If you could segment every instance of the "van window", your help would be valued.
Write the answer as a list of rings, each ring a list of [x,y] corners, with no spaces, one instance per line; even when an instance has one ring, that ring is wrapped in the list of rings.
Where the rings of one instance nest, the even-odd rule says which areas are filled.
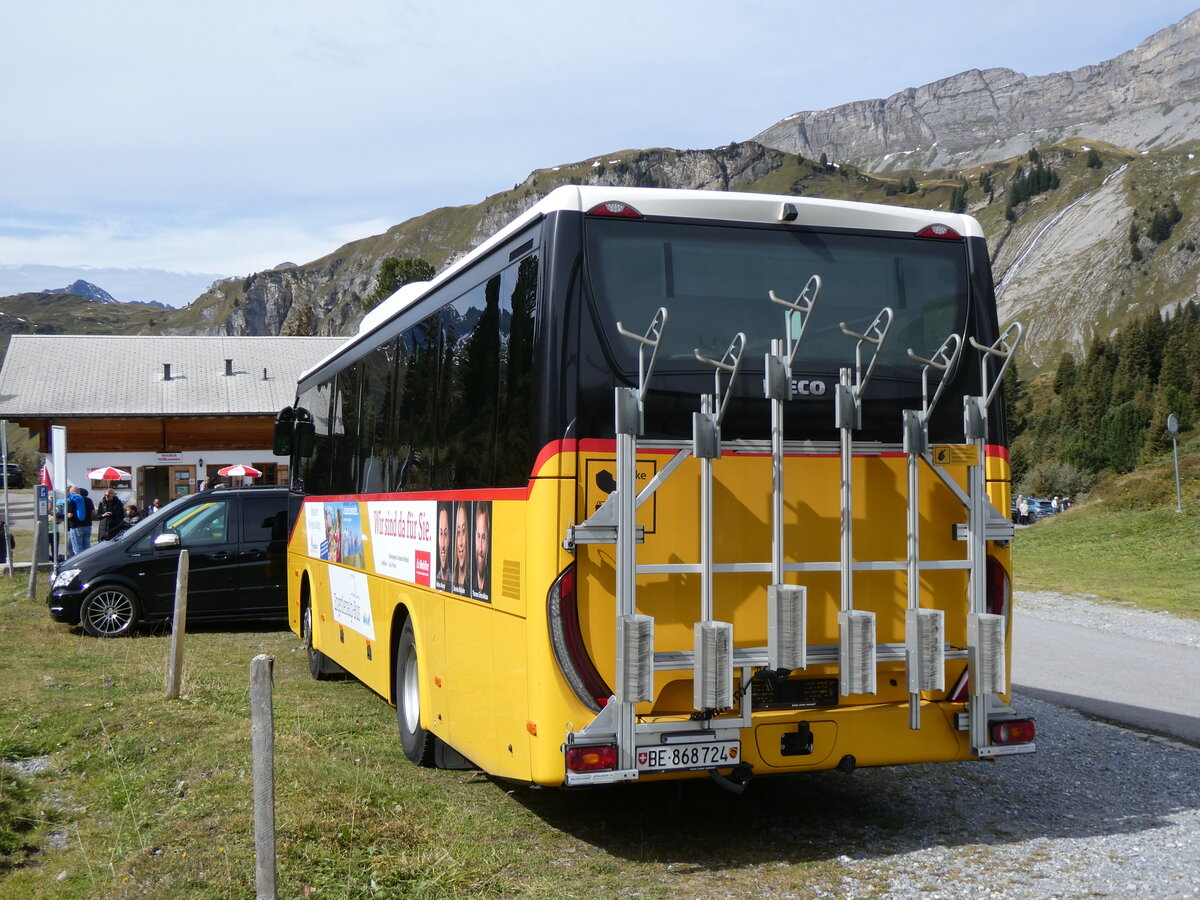
[[[147,550],[152,548],[154,538],[160,534],[173,532],[179,534],[183,547],[225,543],[231,540],[229,508],[229,499],[214,499],[190,505],[165,517],[159,526],[144,536],[138,543],[135,550]]]
[[[242,496],[242,541],[248,543],[279,541],[286,541],[288,534],[288,521],[287,498],[281,494],[274,496]]]

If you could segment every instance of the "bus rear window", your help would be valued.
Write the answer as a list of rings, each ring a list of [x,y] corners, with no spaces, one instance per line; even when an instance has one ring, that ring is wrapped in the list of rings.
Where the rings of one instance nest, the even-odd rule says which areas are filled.
[[[636,370],[636,346],[616,334],[616,321],[629,330],[644,331],[659,306],[668,308],[669,321],[658,363],[666,369],[692,367],[694,350],[718,359],[738,331],[747,334],[746,363],[757,368],[772,339],[784,337],[784,310],[769,300],[769,292],[794,300],[814,273],[822,277],[822,291],[796,362],[805,369],[832,369],[853,363],[854,341],[839,330],[838,322],[863,332],[884,306],[894,309],[894,325],[879,360],[881,367],[900,366],[916,371],[905,352],[909,347],[925,358],[933,354],[950,333],[962,333],[967,305],[968,277],[967,254],[964,243],[927,241],[905,236],[807,232],[791,229],[667,223],[630,220],[592,219],[585,224],[588,279],[597,316],[620,367]]]

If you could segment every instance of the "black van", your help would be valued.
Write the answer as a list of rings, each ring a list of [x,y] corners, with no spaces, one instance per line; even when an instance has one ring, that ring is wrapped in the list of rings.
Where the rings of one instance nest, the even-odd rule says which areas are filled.
[[[290,530],[299,513],[302,497],[283,486],[221,487],[178,499],[113,537],[61,562],[47,601],[52,619],[82,626],[88,633],[102,638],[128,635],[139,622],[152,623],[170,618],[174,610],[174,597],[180,549],[189,550],[187,621],[286,618],[287,611],[286,550]]]

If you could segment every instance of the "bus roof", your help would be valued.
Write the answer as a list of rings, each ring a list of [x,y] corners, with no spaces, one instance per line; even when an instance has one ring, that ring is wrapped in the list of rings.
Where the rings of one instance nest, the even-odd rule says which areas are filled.
[[[976,218],[964,214],[861,202],[742,192],[631,187],[566,185],[558,187],[451,266],[436,275],[432,280],[403,286],[366,315],[355,335],[299,376],[302,381],[379,328],[429,292],[456,275],[535,220],[555,211],[587,212],[603,202],[620,202],[632,207],[643,215],[767,224],[786,222],[796,225],[915,233],[933,224],[947,225],[964,237],[985,237]]]

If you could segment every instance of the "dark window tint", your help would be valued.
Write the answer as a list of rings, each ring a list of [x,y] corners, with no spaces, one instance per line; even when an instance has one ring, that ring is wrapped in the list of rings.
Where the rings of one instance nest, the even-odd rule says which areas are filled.
[[[841,333],[839,322],[862,334],[883,307],[892,307],[895,317],[891,333],[880,352],[879,365],[900,367],[915,374],[919,369],[905,354],[909,347],[928,359],[951,333],[962,333],[967,305],[967,252],[965,243],[878,234],[817,233],[786,229],[689,225],[598,219],[587,222],[588,277],[600,326],[606,331],[610,347],[625,371],[636,371],[636,344],[618,336],[615,326],[619,320],[628,331],[644,332],[660,305],[668,310],[669,318],[659,359],[664,369],[694,369],[693,349],[718,359],[738,331],[747,334],[746,361],[760,363],[773,338],[784,338],[784,311],[768,299],[771,291],[782,298],[795,299],[813,274],[822,277],[822,291],[797,358],[800,370],[833,371],[854,363],[854,340]]]
[[[242,513],[242,542],[247,543],[263,543],[286,540],[288,536],[288,523],[287,498],[283,496],[265,496],[241,495]]]

